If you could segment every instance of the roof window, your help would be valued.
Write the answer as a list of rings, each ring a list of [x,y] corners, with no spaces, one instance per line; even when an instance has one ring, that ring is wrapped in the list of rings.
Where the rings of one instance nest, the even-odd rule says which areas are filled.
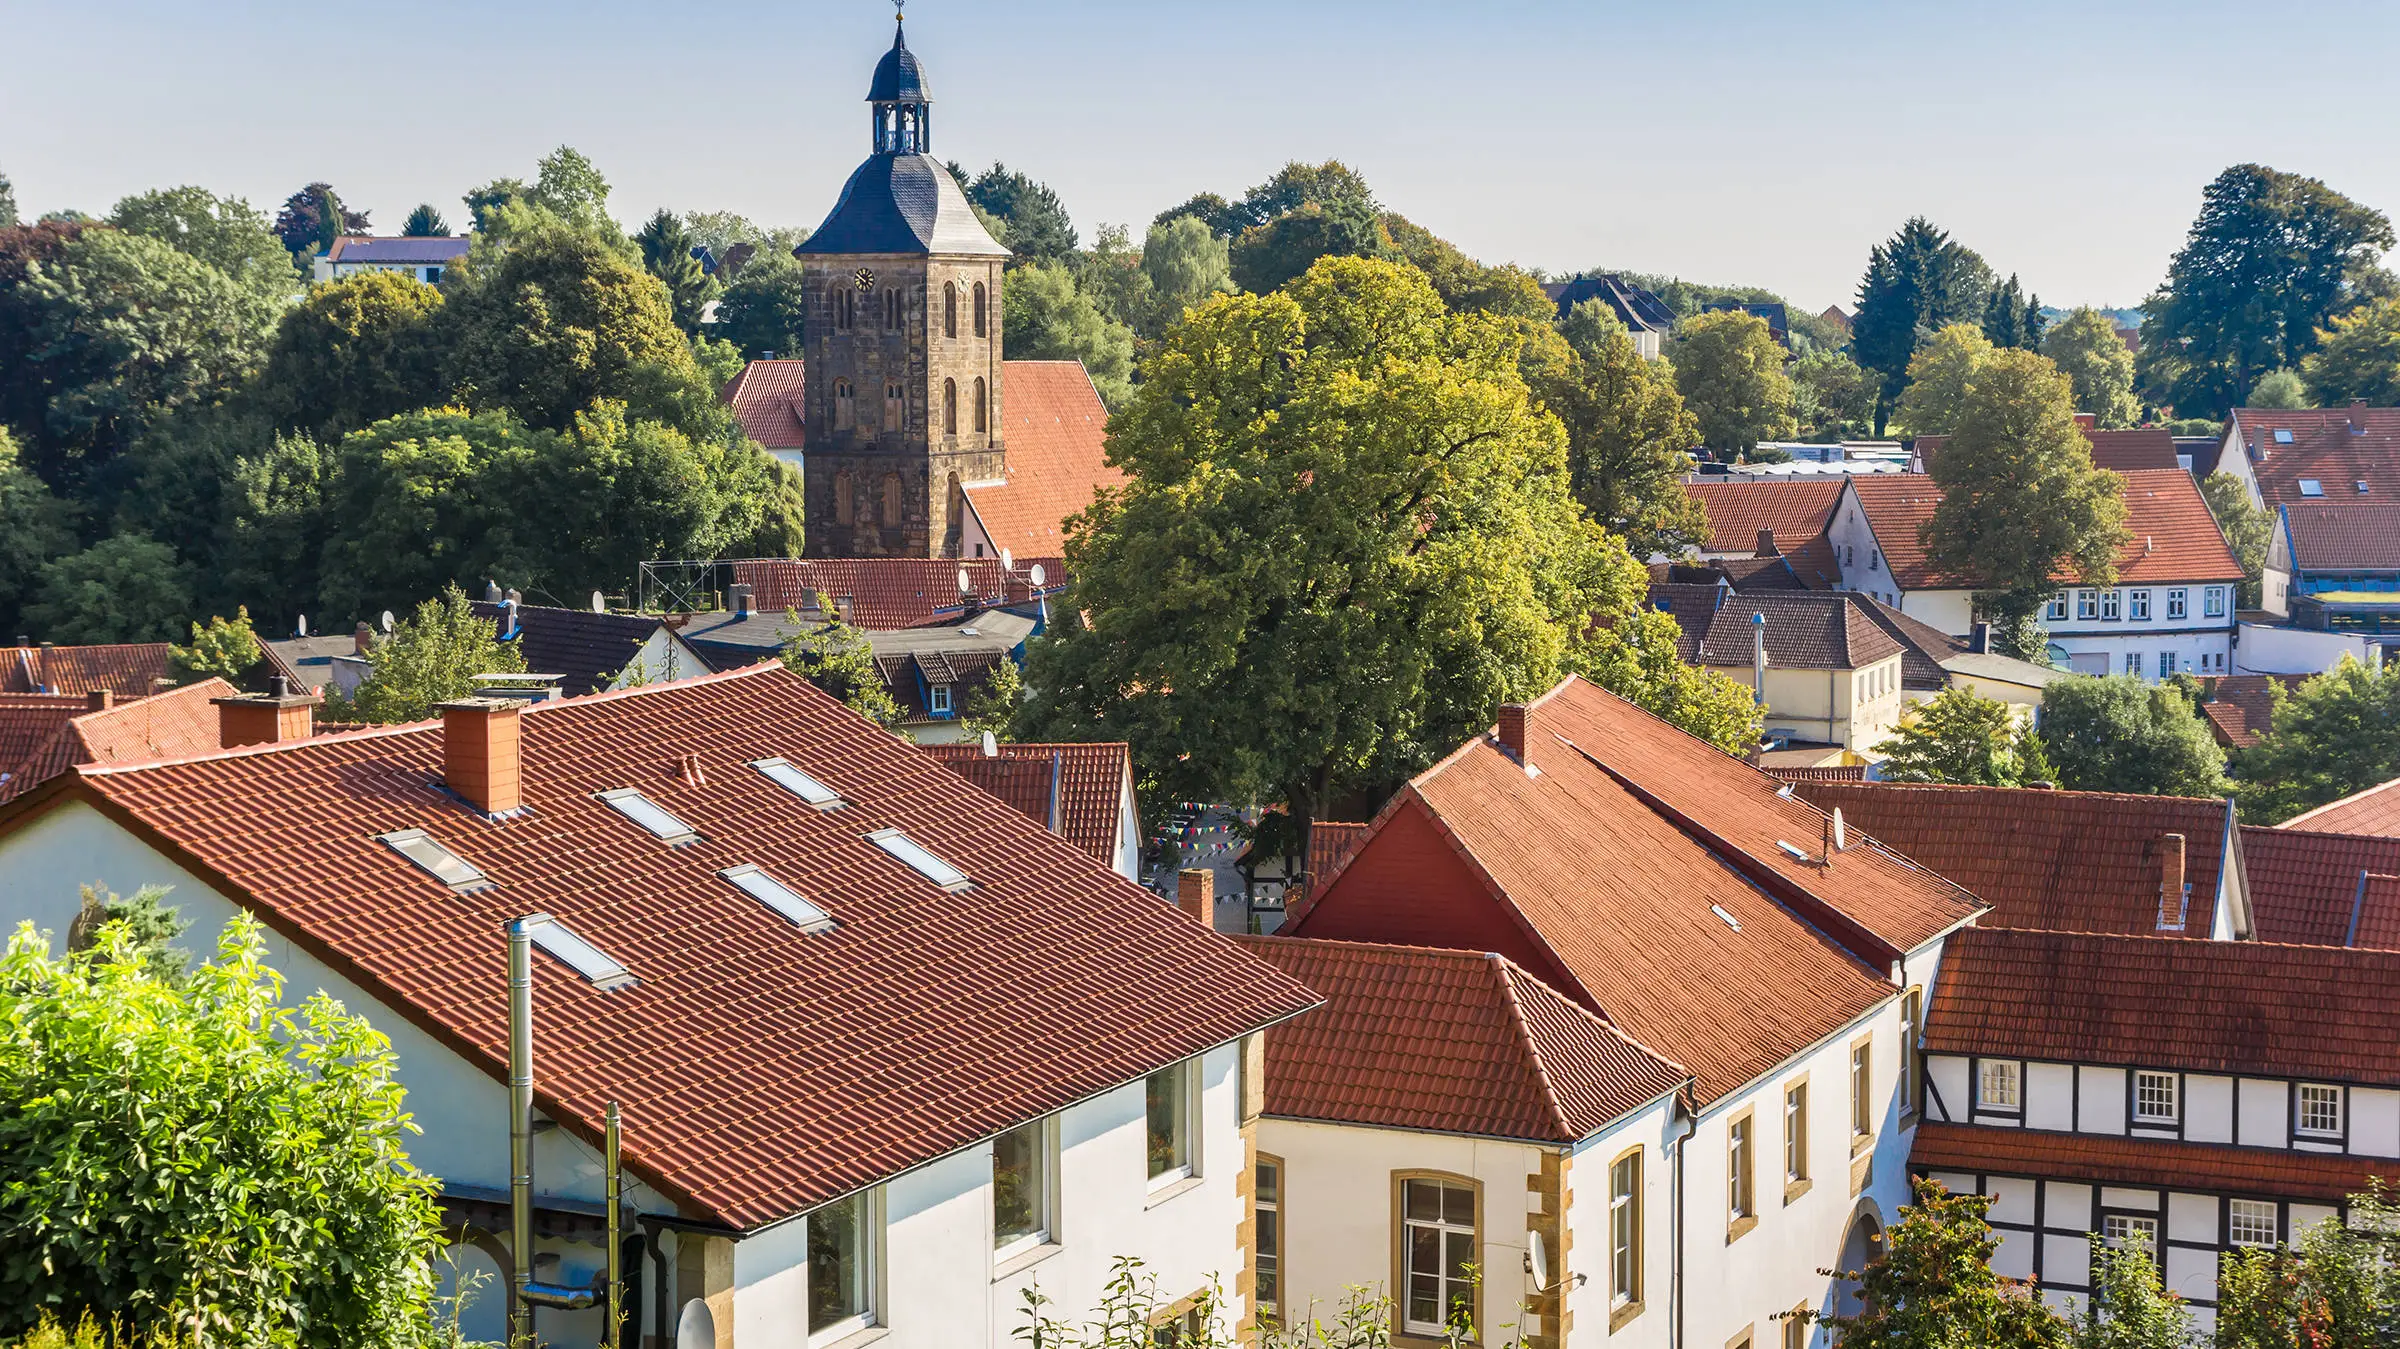
[[[598,798],[660,839],[671,844],[678,844],[698,838],[698,832],[646,797],[637,789],[629,788],[600,792]]]
[[[828,811],[838,809],[845,804],[840,794],[779,756],[752,761],[752,767],[814,808]]]
[[[899,829],[886,829],[867,834],[866,839],[945,890],[957,891],[967,888],[971,883],[966,874],[933,854],[909,838]]]
[[[2316,479],[2300,479],[2297,484],[2300,493],[2303,497],[2316,498],[2324,495],[2321,481]]]
[[[492,884],[480,870],[452,852],[421,829],[407,829],[378,836],[380,841],[453,890],[463,893],[489,888]]]
[[[2370,487],[2368,480],[2355,480],[2356,491],[2362,495],[2369,493]]]
[[[624,966],[569,930],[547,914],[535,914],[522,920],[527,934],[533,944],[564,963],[602,992],[630,986],[638,982]]]
[[[2294,443],[2294,433],[2289,428],[2276,428],[2273,433],[2273,439],[2276,444],[2288,445]]]
[[[756,865],[746,864],[719,871],[719,876],[790,920],[804,932],[814,933],[831,929],[835,924],[827,913],[785,885]]]

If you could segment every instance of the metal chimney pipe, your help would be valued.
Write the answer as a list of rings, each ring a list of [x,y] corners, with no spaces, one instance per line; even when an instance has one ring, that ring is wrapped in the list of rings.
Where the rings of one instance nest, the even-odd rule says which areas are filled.
[[[606,1103],[604,1145],[605,1200],[607,1213],[606,1304],[607,1311],[605,1344],[613,1347],[622,1344],[621,1288],[623,1279],[621,1238],[621,1116],[618,1102],[611,1100]]]
[[[1754,613],[1752,620],[1754,638],[1753,667],[1754,694],[1756,703],[1763,707],[1767,702],[1764,693],[1764,681],[1768,664],[1766,633],[1767,620],[1763,611]]]
[[[510,1313],[512,1343],[531,1343],[534,1309],[526,1296],[533,1277],[533,1117],[532,992],[530,937],[522,918],[507,923],[509,988],[510,1135],[512,1295]]]

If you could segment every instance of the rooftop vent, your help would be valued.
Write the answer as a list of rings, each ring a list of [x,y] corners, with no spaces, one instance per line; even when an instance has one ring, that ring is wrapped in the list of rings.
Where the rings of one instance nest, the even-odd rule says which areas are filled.
[[[835,926],[831,916],[756,865],[745,864],[719,871],[720,877],[788,919],[806,933],[826,931]]]
[[[407,829],[377,836],[379,840],[408,860],[455,891],[463,893],[489,888],[491,883],[480,870],[452,852],[421,829]]]
[[[1730,928],[1737,933],[1741,931],[1741,926],[1738,920],[1723,907],[1712,904],[1711,911]]]
[[[663,841],[673,844],[679,844],[699,838],[698,832],[649,799],[637,789],[628,788],[599,792],[597,797],[635,823]]]
[[[527,934],[533,944],[567,965],[602,992],[633,985],[638,982],[625,966],[573,933],[548,914],[534,914],[522,920]]]
[[[967,889],[972,883],[967,875],[909,838],[900,829],[883,829],[865,835],[866,840],[945,890],[955,891]]]
[[[782,758],[773,757],[752,761],[751,766],[763,775],[816,809],[829,811],[841,808],[845,804],[840,794]]]

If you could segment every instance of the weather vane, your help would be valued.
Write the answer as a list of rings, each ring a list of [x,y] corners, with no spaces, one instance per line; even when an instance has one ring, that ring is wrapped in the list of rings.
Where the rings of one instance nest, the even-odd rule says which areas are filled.
[[[904,21],[906,0],[892,0],[895,6],[895,18],[900,21]]]

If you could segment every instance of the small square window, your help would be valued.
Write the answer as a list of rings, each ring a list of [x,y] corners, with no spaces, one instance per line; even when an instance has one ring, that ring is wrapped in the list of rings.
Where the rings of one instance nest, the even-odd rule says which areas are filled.
[[[2063,621],[2068,618],[2069,608],[2069,600],[2066,592],[2059,592],[2050,599],[2045,615],[2048,621]]]
[[[963,890],[971,884],[970,878],[963,872],[933,854],[896,829],[885,829],[866,835],[867,840],[945,890]]]
[[[2313,479],[2300,479],[2297,484],[2300,495],[2307,498],[2318,498],[2324,495],[2321,480]]]
[[[536,914],[520,920],[532,944],[566,964],[602,992],[633,985],[637,981],[623,965],[569,930],[555,919],[545,914]]]
[[[2343,1109],[2342,1089],[2338,1086],[2323,1084],[2302,1084],[2298,1090],[2298,1130],[2303,1133],[2323,1135],[2337,1135],[2342,1131]]]
[[[2175,1073],[2142,1071],[2135,1074],[2134,1118],[2140,1122],[2173,1124],[2179,1120],[2179,1079]]]
[[[2130,591],[2128,601],[2129,617],[2135,621],[2147,621],[2151,616],[2151,592],[2145,588]]]
[[[952,709],[951,687],[946,684],[930,686],[928,706],[931,713],[938,716],[948,716]]]
[[[2272,436],[2274,443],[2281,445],[2289,445],[2294,443],[2294,431],[2284,428],[2278,428],[2273,431]]]
[[[2204,617],[2219,618],[2225,616],[2227,604],[2227,588],[2222,586],[2211,586],[2204,591]]]
[[[2280,1239],[2280,1229],[2277,1205],[2271,1201],[2234,1199],[2229,1202],[2229,1242],[2236,1246],[2274,1246]]]
[[[719,876],[790,920],[805,932],[821,932],[836,926],[830,915],[756,865],[747,864],[719,871]]]
[[[489,888],[491,883],[479,869],[451,852],[421,829],[408,829],[378,836],[383,843],[455,891],[463,893]]]
[[[811,806],[821,810],[836,810],[845,804],[840,794],[782,758],[776,757],[752,761],[752,767]]]
[[[1977,1086],[1977,1104],[1983,1108],[2004,1111],[2014,1111],[2020,1108],[2019,1065],[2012,1061],[1987,1060],[1982,1063]]]
[[[2104,1244],[2117,1251],[2140,1250],[2155,1260],[2157,1251],[2159,1224],[2157,1218],[2117,1214],[2106,1214],[2103,1223]]]
[[[598,798],[658,838],[671,844],[689,841],[698,838],[697,831],[643,795],[639,790],[629,788],[600,792]]]

